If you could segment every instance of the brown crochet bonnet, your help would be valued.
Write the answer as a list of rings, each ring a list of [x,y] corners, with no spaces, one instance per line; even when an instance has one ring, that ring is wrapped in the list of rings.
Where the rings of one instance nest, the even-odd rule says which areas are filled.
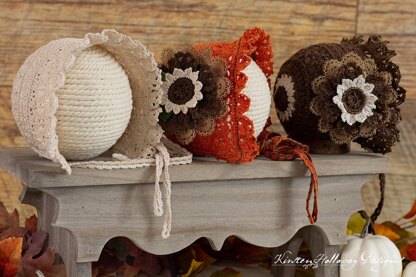
[[[399,131],[396,125],[401,120],[399,105],[405,100],[405,91],[399,84],[401,75],[398,66],[390,60],[396,53],[387,47],[387,41],[383,41],[380,36],[373,35],[365,43],[361,37],[342,40],[341,44],[327,43],[314,45],[299,51],[283,64],[276,80],[274,91],[274,99],[278,116],[288,135],[292,138],[310,146],[311,153],[343,153],[349,151],[350,142],[356,142],[369,151],[383,154],[391,151],[391,147],[399,141]]]

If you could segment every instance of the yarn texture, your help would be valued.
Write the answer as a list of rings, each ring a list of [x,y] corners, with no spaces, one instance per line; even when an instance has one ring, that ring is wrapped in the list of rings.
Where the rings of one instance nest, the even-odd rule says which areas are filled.
[[[56,92],[58,99],[58,109],[56,113],[57,123],[56,130],[58,137],[58,147],[61,154],[68,160],[81,160],[95,157],[103,153],[116,143],[125,130],[129,122],[132,109],[132,94],[128,77],[118,62],[107,52],[98,47],[94,46],[79,53],[74,64],[66,73],[65,85]]]
[[[344,39],[340,44],[328,43],[313,45],[299,51],[283,64],[277,77],[274,92],[274,99],[279,117],[283,126],[290,137],[310,146],[311,153],[341,153],[348,152],[350,143],[357,142],[364,148],[372,152],[386,154],[399,140],[399,130],[397,126],[401,118],[399,105],[405,100],[406,90],[399,85],[401,75],[398,66],[390,60],[396,53],[387,47],[388,42],[383,40],[380,36],[372,35],[365,43],[361,36],[350,39]]]
[[[261,124],[266,113],[270,107],[267,107],[265,111],[260,112],[261,107],[266,107],[270,100],[266,99],[271,97],[269,89],[265,90],[264,78],[270,83],[269,77],[273,72],[273,64],[272,60],[273,54],[269,36],[262,29],[254,28],[246,31],[240,39],[230,43],[219,43],[199,44],[194,46],[198,51],[210,46],[213,55],[224,59],[227,63],[227,71],[226,75],[230,81],[232,86],[229,93],[223,98],[227,104],[227,109],[225,115],[217,119],[215,129],[212,134],[207,136],[199,135],[189,144],[185,146],[188,150],[197,155],[210,156],[232,163],[240,163],[249,162],[259,155],[259,148],[257,144],[257,132],[264,127],[265,122]],[[249,75],[253,73],[258,76],[259,71],[254,69],[255,65],[248,66],[254,61],[261,70],[265,78],[257,77],[260,79],[253,78],[253,81],[249,81]],[[251,102],[254,108],[250,111]],[[255,93],[251,89],[259,89]]]
[[[162,97],[162,107],[164,111],[159,122],[167,135],[182,145],[186,145],[193,141],[197,135],[205,136],[212,135],[216,126],[216,120],[224,115],[226,111],[226,102],[224,98],[230,91],[231,87],[231,83],[226,75],[227,69],[226,61],[222,58],[213,56],[211,49],[207,47],[197,52],[192,46],[188,46],[183,49],[175,51],[171,49],[165,49],[160,67],[165,77],[165,80],[162,86],[164,93]],[[196,79],[193,80],[188,77],[172,78],[174,72],[188,71],[191,70]],[[170,112],[173,106],[179,107],[182,111],[178,113]]]
[[[12,99],[12,110],[17,126],[35,152],[42,156],[60,164],[70,174],[71,168],[59,149],[57,129],[57,113],[59,107],[57,91],[65,87],[66,75],[76,64],[77,56],[85,50],[97,45],[111,55],[125,71],[128,76],[134,108],[131,112],[129,123],[123,134],[110,149],[111,153],[118,153],[133,159],[144,159],[144,163],[155,156],[157,151],[155,147],[160,141],[163,132],[158,123],[159,107],[161,100],[161,76],[153,55],[143,44],[113,30],[104,30],[103,32],[87,34],[84,39],[70,38],[55,40],[40,48],[30,56],[26,60],[19,70],[13,84]],[[119,168],[120,161],[107,161],[106,167]],[[125,117],[130,108],[126,111],[113,111],[113,118],[120,116]],[[113,126],[119,132],[124,126]],[[143,162],[136,165],[141,167]],[[78,167],[80,163],[75,163]]]
[[[155,200],[154,212],[156,216],[165,215],[162,233],[163,238],[169,238],[173,213],[170,206],[171,184],[168,168],[171,165],[187,164],[192,162],[192,154],[178,145],[162,137],[163,131],[158,122],[162,92],[161,87],[161,74],[152,52],[139,42],[114,30],[105,30],[100,33],[88,33],[84,39],[69,38],[52,41],[29,56],[19,70],[13,85],[12,98],[12,110],[17,126],[34,151],[40,155],[60,164],[65,171],[70,175],[72,168],[121,169],[155,166]],[[84,129],[92,130],[96,131],[89,135],[96,136],[95,140],[97,148],[88,148],[88,142],[93,140]],[[92,157],[92,160],[68,162],[63,155],[78,159]],[[163,183],[165,203],[164,210],[160,182]],[[97,157],[93,157],[109,147],[109,151]]]
[[[250,98],[250,103],[249,110],[245,114],[248,118],[252,120],[253,124],[254,132],[254,137],[258,137],[263,129],[269,116],[270,112],[271,101],[271,97],[267,97],[267,95],[270,95],[270,88],[266,76],[262,71],[260,67],[252,60],[249,65],[242,71],[247,77],[247,82],[245,87],[241,92]]]

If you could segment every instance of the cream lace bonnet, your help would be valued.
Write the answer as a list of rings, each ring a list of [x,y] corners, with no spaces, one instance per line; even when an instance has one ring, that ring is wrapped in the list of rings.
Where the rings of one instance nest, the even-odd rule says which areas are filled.
[[[108,169],[117,168],[132,168],[156,165],[156,176],[154,202],[154,213],[160,217],[163,213],[163,205],[159,183],[160,178],[163,174],[167,211],[162,234],[165,238],[169,236],[171,222],[169,165],[185,164],[192,162],[192,155],[187,151],[163,137],[163,132],[158,122],[161,98],[161,75],[156,63],[152,52],[139,42],[114,30],[105,30],[100,33],[89,33],[82,39],[70,38],[55,40],[45,45],[29,56],[19,70],[13,85],[12,98],[12,112],[20,131],[35,152],[44,157],[60,164],[67,173],[71,175],[71,167]],[[112,157],[101,156],[87,161],[68,162],[59,150],[58,143],[56,114],[59,104],[56,92],[65,85],[67,71],[73,67],[77,56],[80,52],[93,46],[97,46],[110,53],[121,66],[128,77],[132,94],[133,109],[127,127],[122,135],[110,150]]]

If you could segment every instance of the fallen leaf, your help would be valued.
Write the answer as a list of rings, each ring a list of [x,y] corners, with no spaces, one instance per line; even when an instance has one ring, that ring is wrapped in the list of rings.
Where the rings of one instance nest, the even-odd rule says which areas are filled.
[[[161,267],[156,255],[151,254],[144,251],[135,246],[135,247],[131,249],[129,255],[125,258],[125,263],[122,269],[122,276],[127,277],[132,277],[137,276],[138,273],[142,272],[149,276],[154,276],[158,275],[161,271]]]
[[[22,255],[24,256],[28,256],[32,257],[41,255],[46,248],[48,233],[47,233],[43,231],[39,231],[34,233],[28,234],[25,238],[23,246],[23,250]]]
[[[124,260],[132,249],[137,248],[137,246],[129,239],[125,237],[118,237],[111,239],[105,246],[105,248],[114,252],[120,260]]]
[[[26,244],[23,247],[23,255],[21,259],[20,269],[17,276],[33,277],[37,277],[36,271],[42,272],[45,277],[65,277],[66,275],[65,266],[62,264],[55,264],[55,251],[51,248],[47,248],[47,243],[48,233],[40,231],[28,235],[25,240]]]
[[[407,248],[411,245],[405,242],[404,243],[398,244],[395,245],[398,247],[398,248],[400,252],[401,256],[402,257],[406,257],[404,258],[409,259],[407,252]]]
[[[17,209],[13,209],[15,210],[11,213],[8,212],[6,208],[2,202],[0,202],[0,233],[10,228],[19,227],[19,215]]]
[[[238,244],[236,246],[236,253],[235,258],[239,263],[244,264],[270,264],[270,258],[272,255],[272,249],[270,248],[256,246],[245,242],[241,240],[240,240]],[[265,266],[268,267],[270,266]]]
[[[29,230],[33,233],[37,231],[37,227],[38,219],[36,215],[32,215],[31,217],[26,219],[25,224],[25,228]]]
[[[122,260],[118,259],[118,258],[114,252],[114,251],[104,248],[101,253],[98,261],[93,263],[92,264],[92,276],[94,277],[107,276],[110,274],[115,273],[119,270],[120,270],[124,263]]]
[[[223,269],[212,273],[210,276],[211,277],[242,277],[242,274],[239,272],[231,268],[227,267]]]
[[[193,250],[193,247],[195,247],[195,241],[192,245],[182,250],[178,253],[177,254],[175,261],[178,267],[178,271],[179,275],[184,274],[186,274],[189,270],[191,266],[193,260],[195,260],[195,254]]]
[[[161,271],[161,266],[157,256],[146,252],[140,249],[129,239],[125,237],[118,237],[110,240],[105,246],[98,261],[93,264],[93,276],[117,276],[130,277],[137,276],[141,273],[143,273],[147,276],[157,276]]]
[[[182,277],[191,277],[195,276],[199,273],[202,272],[205,267],[205,263],[203,262],[199,262],[195,260],[193,260],[192,259],[191,264],[186,274],[182,275]]]
[[[390,228],[393,231],[400,236],[400,239],[409,239],[415,237],[415,234],[409,231],[405,230],[395,223],[394,223],[390,221],[387,221],[382,223],[382,225],[383,225]]]
[[[376,235],[381,235],[386,237],[393,241],[400,239],[400,235],[395,232],[390,228],[387,226],[380,224],[375,223],[374,226],[374,228]]]
[[[21,260],[21,266],[19,272],[17,276],[20,277],[37,277],[40,276],[36,274],[36,271],[40,271],[45,277],[66,277],[66,272],[64,264],[55,264],[55,251],[51,248],[46,248],[42,255],[38,257],[31,257],[28,255],[23,256]]]
[[[409,245],[406,250],[407,254],[407,257],[412,261],[416,261],[416,243],[412,243],[414,244]]]
[[[0,241],[0,276],[5,277],[13,277],[17,274],[21,257],[23,238],[15,238],[11,237],[13,238],[8,238],[4,240]]]
[[[194,255],[197,261],[202,262],[204,262],[206,266],[210,265],[217,261],[216,259],[207,254],[203,248],[198,246],[194,248]]]
[[[358,234],[360,234],[365,226],[366,220],[362,218],[361,214],[357,212],[350,216],[348,223],[347,224],[347,235]]]
[[[416,198],[414,201],[411,209],[408,213],[403,216],[403,218],[408,219],[409,219],[413,218],[416,214]]]
[[[28,229],[21,227],[13,227],[15,228],[11,228],[7,229],[0,234],[0,240],[1,240],[12,237],[20,237],[24,238],[30,232]]]

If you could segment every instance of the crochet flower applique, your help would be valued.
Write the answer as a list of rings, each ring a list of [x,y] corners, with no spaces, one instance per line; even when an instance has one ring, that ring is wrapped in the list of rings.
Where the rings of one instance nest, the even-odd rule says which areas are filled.
[[[399,111],[395,108],[397,96],[396,90],[392,86],[392,82],[393,78],[391,73],[387,71],[380,71],[377,66],[376,62],[371,58],[367,57],[363,57],[354,52],[349,52],[340,59],[331,59],[326,62],[323,69],[323,75],[319,76],[312,81],[312,89],[315,95],[310,105],[310,108],[313,114],[317,115],[319,119],[318,128],[321,133],[329,133],[332,140],[339,144],[349,143],[359,138],[364,139],[372,139],[378,129],[387,124],[396,125],[399,119]],[[383,152],[393,145],[398,141],[398,131],[395,126],[392,130],[393,135],[386,139],[388,142],[385,150],[371,149],[375,152]]]
[[[228,94],[231,86],[226,74],[226,64],[219,58],[213,57],[210,49],[204,49],[198,52],[190,47],[179,51],[166,50],[160,67],[162,71],[162,88],[163,92],[161,105],[163,110],[160,119],[160,124],[168,136],[173,138],[183,145],[189,144],[197,135],[208,136],[214,132],[216,119],[226,114],[226,104],[223,97]]]
[[[362,74],[354,80],[347,79],[343,79],[341,84],[337,86],[337,95],[333,97],[333,101],[339,108],[342,111],[341,118],[343,122],[347,122],[351,126],[357,122],[364,123],[367,118],[373,115],[373,111],[376,107],[375,102],[378,99],[372,92],[374,88],[374,85],[366,82]]]
[[[165,82],[163,82],[162,87],[163,92],[162,99],[162,104],[164,107],[166,112],[172,112],[176,115],[180,113],[187,114],[189,108],[195,108],[198,101],[203,99],[203,96],[201,90],[203,86],[201,82],[198,79],[199,71],[192,71],[192,68],[188,68],[184,70],[178,68],[174,68],[173,74],[165,73]]]
[[[290,119],[295,109],[295,90],[293,81],[291,76],[285,74],[281,74],[283,75],[276,79],[275,89],[275,93],[274,97],[276,98],[276,106],[277,112],[281,121],[286,121]]]

